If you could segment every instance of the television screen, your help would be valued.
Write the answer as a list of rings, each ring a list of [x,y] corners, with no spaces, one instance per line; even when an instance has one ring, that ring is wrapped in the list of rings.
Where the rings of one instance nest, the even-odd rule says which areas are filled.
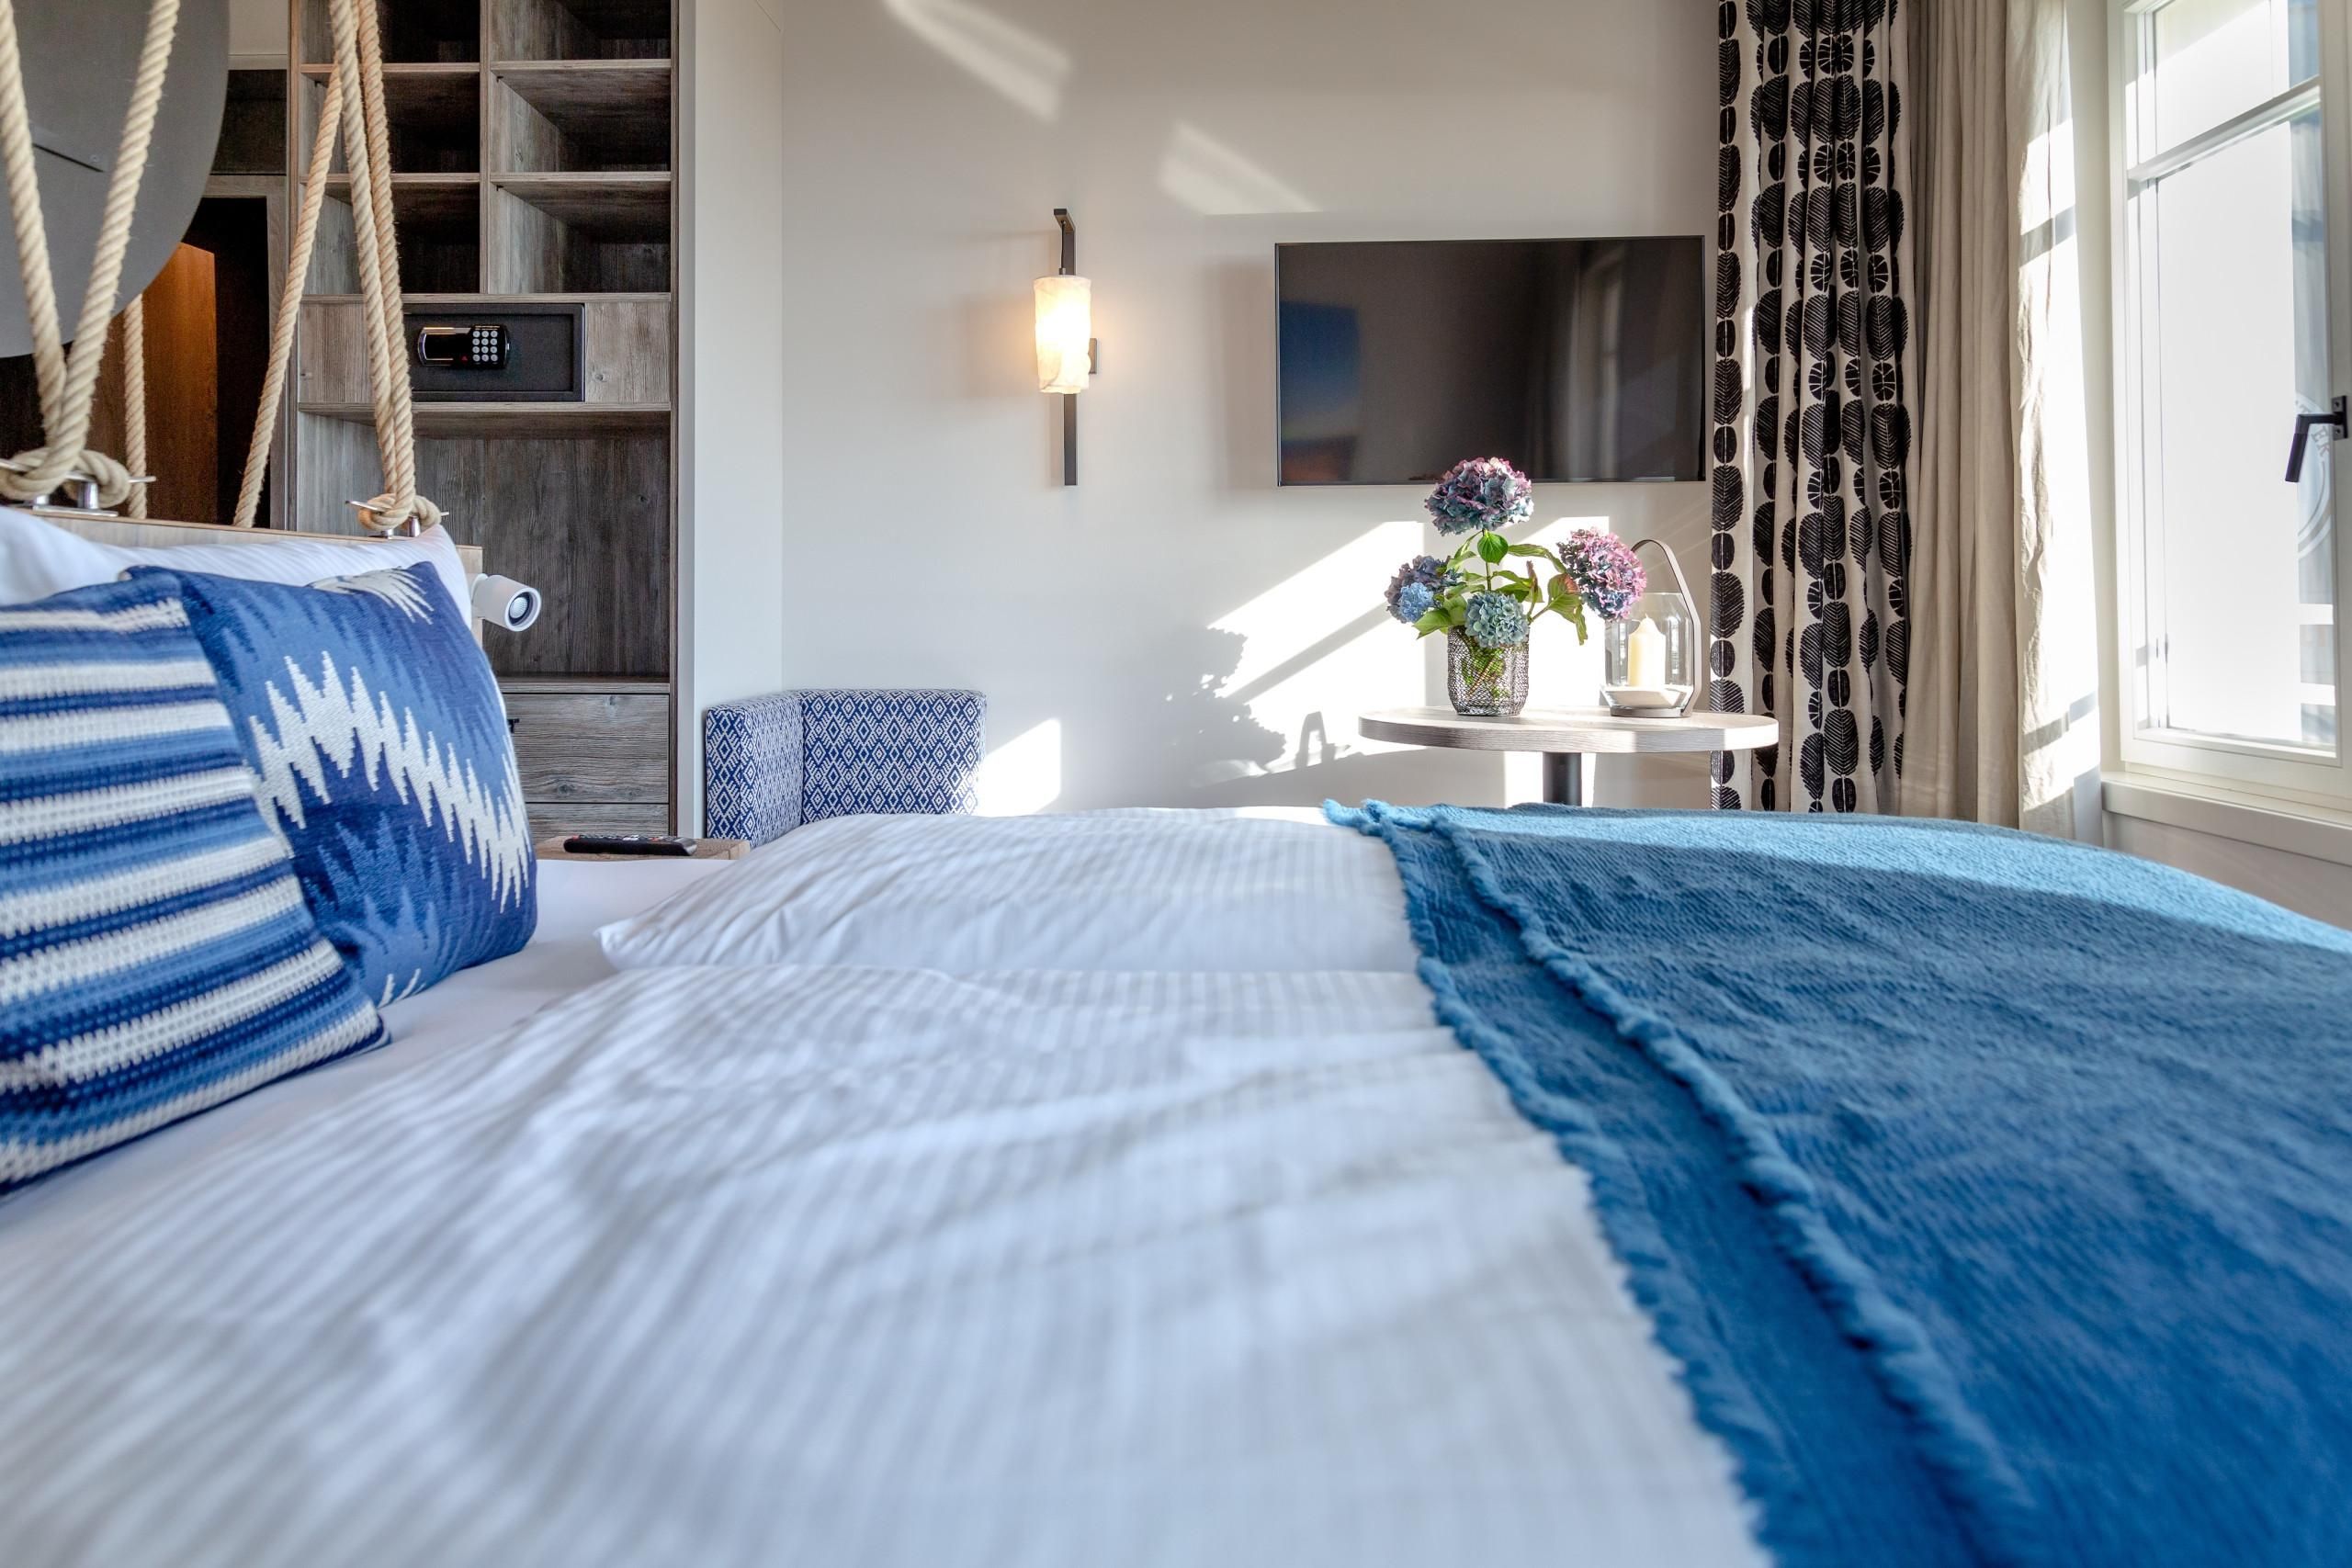
[[[1700,236],[1639,238],[1288,244],[1278,247],[1280,479],[1283,485],[1428,483],[1464,457],[1503,456],[1538,481],[1694,479],[1703,478],[1707,308]]]

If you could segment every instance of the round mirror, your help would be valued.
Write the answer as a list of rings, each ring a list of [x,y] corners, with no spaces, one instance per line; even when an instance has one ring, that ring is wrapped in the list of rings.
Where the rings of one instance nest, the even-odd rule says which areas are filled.
[[[99,230],[108,175],[116,161],[151,0],[19,0],[16,13],[61,328],[69,339],[75,330]],[[228,0],[181,0],[174,45],[114,310],[146,289],[181,241],[202,195],[219,138],[228,82]],[[0,200],[0,226],[7,249],[0,257],[0,357],[27,355],[32,350],[12,223],[5,200]]]

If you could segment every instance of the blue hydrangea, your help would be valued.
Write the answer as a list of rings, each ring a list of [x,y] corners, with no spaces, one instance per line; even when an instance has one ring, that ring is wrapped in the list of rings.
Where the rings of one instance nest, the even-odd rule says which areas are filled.
[[[1408,562],[1397,570],[1385,591],[1385,600],[1390,614],[1400,621],[1409,625],[1434,605],[1436,594],[1453,584],[1454,580],[1448,572],[1445,561],[1437,557],[1423,555]],[[1421,592],[1415,598],[1419,608],[1408,612],[1405,606],[1407,590],[1417,588]]]
[[[1410,624],[1416,623],[1435,605],[1436,597],[1434,592],[1426,583],[1412,581],[1405,584],[1399,592],[1394,614],[1398,620]]]
[[[1464,631],[1472,641],[1484,648],[1494,649],[1517,646],[1525,642],[1529,632],[1529,621],[1518,602],[1504,593],[1482,592],[1471,594],[1467,599]]]

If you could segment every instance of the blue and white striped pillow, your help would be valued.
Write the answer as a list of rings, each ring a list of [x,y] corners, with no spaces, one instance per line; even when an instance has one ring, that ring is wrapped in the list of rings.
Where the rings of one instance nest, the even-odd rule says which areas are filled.
[[[174,580],[104,583],[0,612],[0,1190],[219,1103],[288,1073],[383,1039],[383,1026],[308,911],[286,846],[266,822],[210,665],[194,636]]]

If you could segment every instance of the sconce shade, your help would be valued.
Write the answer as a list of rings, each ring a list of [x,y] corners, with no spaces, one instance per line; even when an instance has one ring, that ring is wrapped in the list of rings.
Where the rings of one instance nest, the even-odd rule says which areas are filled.
[[[1037,278],[1035,285],[1035,325],[1038,373],[1041,390],[1072,395],[1088,388],[1090,374],[1091,328],[1091,281],[1085,276],[1064,274]]]

